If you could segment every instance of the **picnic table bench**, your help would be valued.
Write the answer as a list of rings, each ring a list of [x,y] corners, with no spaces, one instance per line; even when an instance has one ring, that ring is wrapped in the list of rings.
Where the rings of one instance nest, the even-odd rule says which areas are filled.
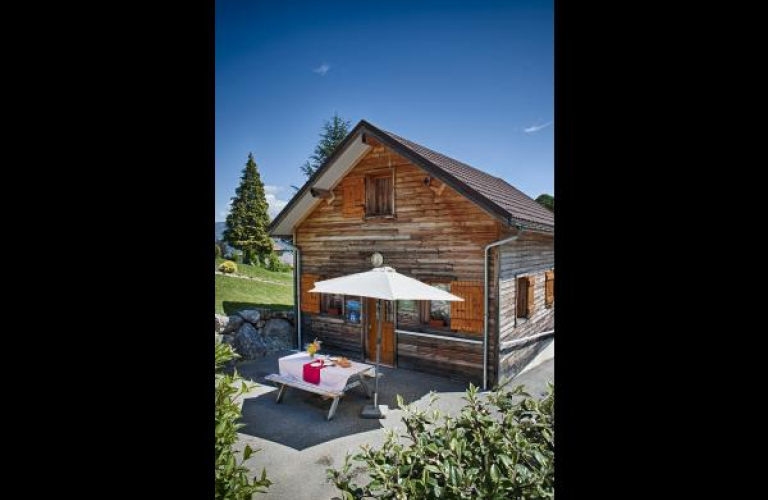
[[[368,399],[372,397],[371,390],[364,378],[374,366],[353,362],[351,368],[329,367],[323,368],[321,372],[321,384],[306,383],[296,371],[311,358],[305,353],[298,353],[279,359],[281,373],[267,375],[264,379],[281,385],[276,398],[276,403],[280,403],[287,388],[289,387],[317,394],[333,400],[326,420],[333,419],[340,400],[348,390],[361,386],[365,389]],[[323,372],[327,375],[331,375],[329,383],[323,383]]]

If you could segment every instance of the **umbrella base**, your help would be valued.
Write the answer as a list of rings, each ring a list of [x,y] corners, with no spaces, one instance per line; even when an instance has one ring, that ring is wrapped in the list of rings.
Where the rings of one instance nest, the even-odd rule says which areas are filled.
[[[366,405],[363,409],[361,413],[361,418],[374,419],[381,419],[385,418],[388,411],[388,405],[381,405],[377,406],[371,405]]]

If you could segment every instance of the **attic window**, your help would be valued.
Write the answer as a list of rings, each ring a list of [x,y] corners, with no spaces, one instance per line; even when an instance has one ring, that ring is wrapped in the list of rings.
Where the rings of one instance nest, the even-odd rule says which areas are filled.
[[[385,174],[373,175],[366,177],[366,216],[390,216],[394,215],[393,175],[389,172]]]

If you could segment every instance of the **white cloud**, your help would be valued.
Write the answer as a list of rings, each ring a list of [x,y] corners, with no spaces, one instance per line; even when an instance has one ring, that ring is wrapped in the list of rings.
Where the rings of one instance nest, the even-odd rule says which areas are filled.
[[[321,76],[325,76],[331,68],[328,64],[324,62],[318,67],[314,69],[313,70],[313,71]]]
[[[287,205],[288,201],[278,198],[277,194],[286,190],[284,186],[265,185],[264,187],[266,200],[269,206],[268,209],[268,213],[271,219],[275,218],[283,208]],[[223,222],[230,212],[231,206],[231,199],[227,204],[226,209],[218,212]]]
[[[543,129],[553,124],[555,120],[552,120],[548,122],[540,125],[533,125],[522,130],[526,133],[533,133]]]
[[[278,199],[275,194],[271,193],[266,193],[266,200],[269,205],[268,212],[271,219],[273,220],[286,205],[287,205],[288,201],[286,200]]]

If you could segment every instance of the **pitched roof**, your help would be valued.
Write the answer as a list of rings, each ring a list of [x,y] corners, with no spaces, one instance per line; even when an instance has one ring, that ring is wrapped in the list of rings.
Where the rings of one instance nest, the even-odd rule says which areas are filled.
[[[296,213],[288,217],[296,207],[300,211],[305,211],[310,207],[306,201],[312,187],[324,187],[335,182],[343,169],[333,166],[339,162],[348,162],[353,158],[357,158],[370,148],[365,146],[366,136],[369,135],[426,171],[509,225],[520,224],[530,228],[554,232],[554,214],[504,180],[394,134],[380,129],[362,119],[339,145],[331,156],[308,180],[272,222],[270,226],[270,233],[277,232],[289,234],[287,230],[298,218]]]
[[[405,147],[430,161],[433,165],[451,175],[476,191],[483,196],[508,212],[510,218],[523,222],[530,222],[554,227],[554,214],[543,206],[502,179],[486,173],[471,166],[389,132],[380,130],[385,134]]]

